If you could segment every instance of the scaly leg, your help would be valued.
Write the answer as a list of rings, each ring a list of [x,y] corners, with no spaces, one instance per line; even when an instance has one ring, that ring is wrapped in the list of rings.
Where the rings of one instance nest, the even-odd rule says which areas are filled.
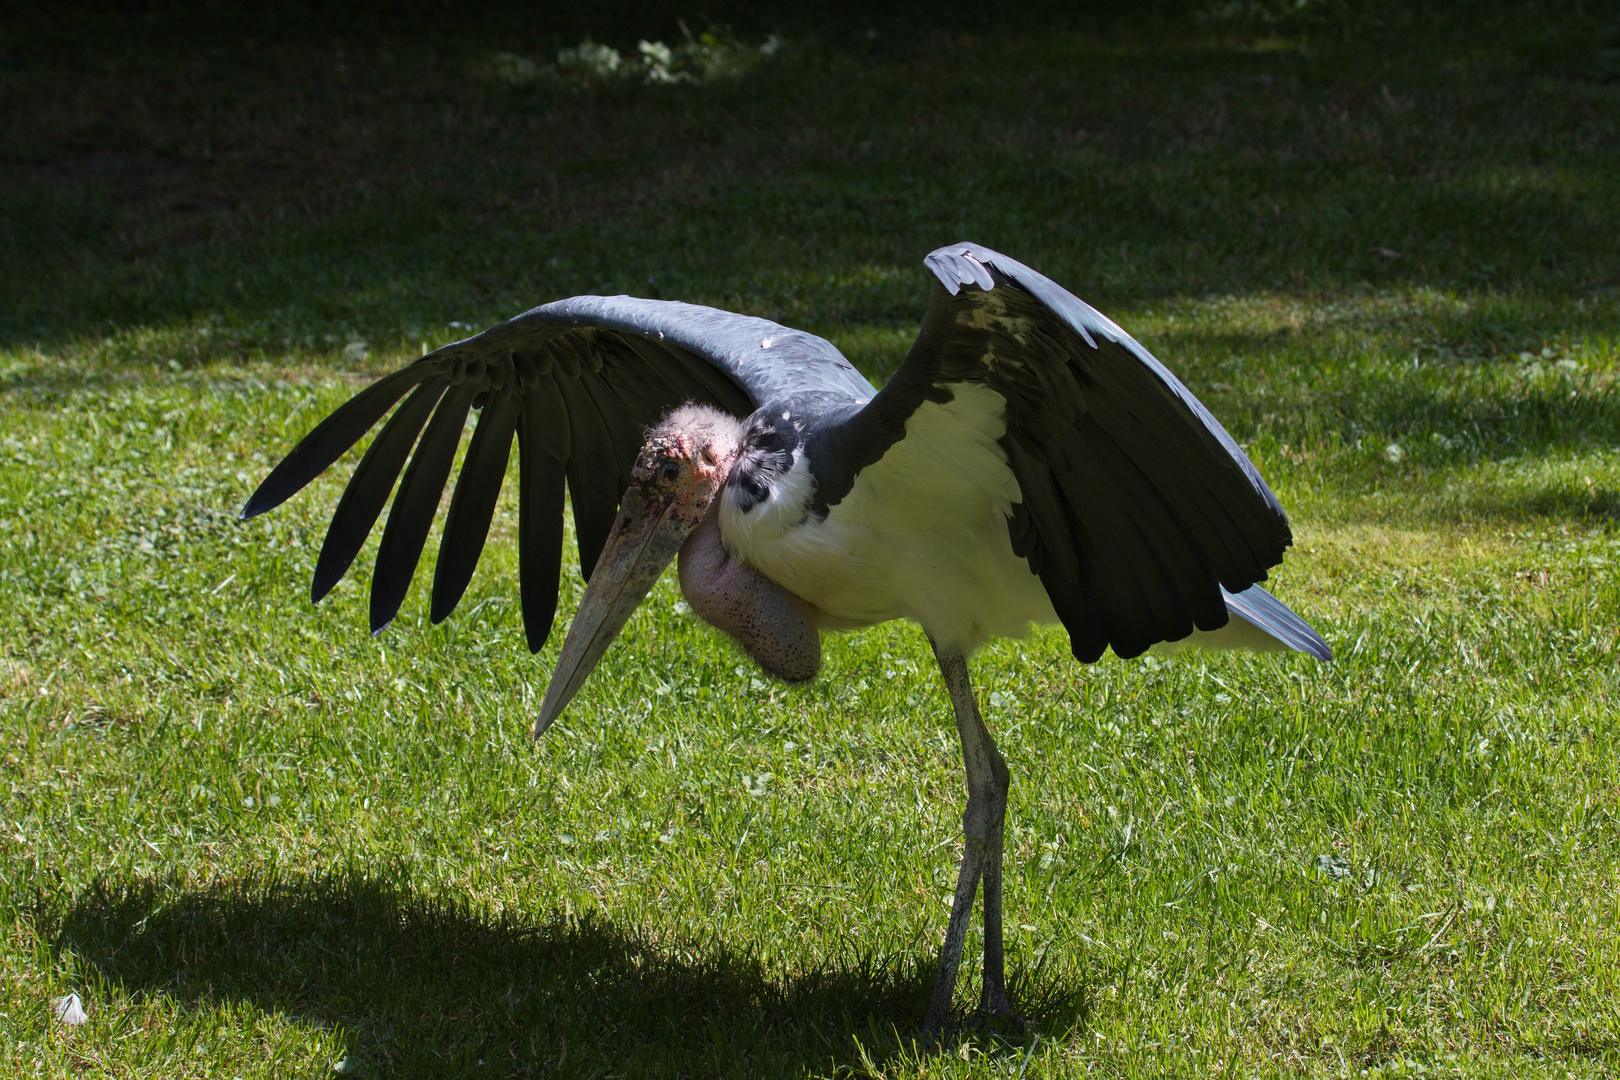
[[[943,1032],[949,1013],[974,898],[982,877],[984,885],[985,920],[982,1016],[1003,1016],[1022,1024],[1006,997],[1002,929],[1002,834],[1010,776],[1007,768],[979,714],[974,701],[964,656],[943,655],[936,646],[935,653],[951,699],[963,753],[969,797],[963,817],[964,851],[935,987],[924,1025],[924,1035],[937,1036]]]

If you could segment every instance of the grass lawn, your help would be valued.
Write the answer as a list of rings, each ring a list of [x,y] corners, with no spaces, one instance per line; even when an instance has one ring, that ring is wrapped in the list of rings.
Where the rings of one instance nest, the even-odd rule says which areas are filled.
[[[383,30],[142,4],[26,12],[0,30],[0,1057],[0,1076],[1305,1076],[1601,1077],[1620,1073],[1620,198],[1620,10],[1586,5],[1460,5],[1452,16],[1322,4],[1288,17],[1128,19],[998,27],[992,13],[910,32],[880,10],[822,34],[791,24],[767,56],[764,15],[716,39],[709,77],[658,83],[547,64],[590,25],[409,6]],[[1296,656],[1191,655],[1079,666],[1055,631],[987,647],[973,665],[986,716],[1012,767],[1006,902],[1014,992],[1034,1030],[963,1033],[934,1058],[913,1051],[954,882],[964,784],[947,702],[920,630],[899,624],[828,639],[822,678],[787,690],[687,613],[667,575],[562,720],[535,746],[526,734],[561,637],[531,658],[517,618],[516,494],[503,494],[491,546],[455,618],[431,628],[422,587],[379,639],[364,631],[370,557],[318,608],[306,596],[323,529],[354,455],[274,515],[238,524],[242,500],[292,441],[371,376],[535,303],[581,292],[626,292],[723,305],[825,334],[878,381],[904,356],[926,303],[921,255],[963,237],[1006,251],[1103,308],[1178,372],[1244,444],[1291,513],[1297,542],[1272,584],[1336,649],[1330,666]],[[681,42],[674,20],[617,10],[603,39],[639,64],[638,36]],[[56,1024],[49,1003],[75,991],[89,1022]],[[978,991],[970,963],[957,996],[964,1014]],[[562,611],[581,590],[565,568]]]

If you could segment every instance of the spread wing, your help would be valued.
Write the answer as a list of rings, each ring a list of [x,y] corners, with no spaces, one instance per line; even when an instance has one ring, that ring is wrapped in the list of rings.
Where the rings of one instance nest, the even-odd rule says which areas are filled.
[[[1038,574],[1080,660],[1095,661],[1109,645],[1122,657],[1135,656],[1155,644],[1226,626],[1230,596],[1249,620],[1275,623],[1285,644],[1327,658],[1327,649],[1314,632],[1265,591],[1246,592],[1282,559],[1292,533],[1275,496],[1225,429],[1170,371],[1113,322],[1038,272],[980,245],[964,243],[936,250],[925,259],[936,280],[922,331],[900,369],[872,402],[825,436],[837,449],[822,456],[841,463],[819,493],[829,506],[847,494],[856,475],[907,436],[907,421],[925,401],[949,405],[963,386],[985,387],[1001,398],[1001,430],[995,434],[1019,495],[1007,508],[1012,549]]]
[[[318,602],[347,571],[398,483],[376,557],[370,600],[370,629],[380,631],[398,614],[429,534],[471,410],[481,412],[450,501],[434,572],[430,615],[436,624],[454,611],[477,566],[516,438],[520,473],[520,593],[530,650],[543,647],[555,615],[566,487],[573,505],[582,574],[588,579],[605,541],[646,430],[683,402],[703,402],[743,418],[765,403],[808,392],[868,399],[876,392],[828,341],[761,319],[675,302],[583,296],[547,304],[426,356],[365,388],[306,435],[255,491],[242,510],[244,520],[266,512],[301,490],[394,409],[356,467],[333,515],[314,573],[311,597]]]

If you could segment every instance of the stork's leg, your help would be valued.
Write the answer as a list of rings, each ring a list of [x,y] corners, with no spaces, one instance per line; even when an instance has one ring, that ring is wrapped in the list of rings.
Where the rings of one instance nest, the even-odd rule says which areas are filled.
[[[974,898],[982,878],[984,885],[985,928],[982,1014],[1020,1020],[1006,997],[1001,907],[1002,834],[1010,776],[1007,768],[979,714],[971,690],[965,657],[942,654],[936,645],[935,651],[952,703],[962,748],[968,789],[968,801],[963,817],[964,851],[935,987],[924,1025],[925,1034],[936,1035],[942,1032],[948,1017]]]

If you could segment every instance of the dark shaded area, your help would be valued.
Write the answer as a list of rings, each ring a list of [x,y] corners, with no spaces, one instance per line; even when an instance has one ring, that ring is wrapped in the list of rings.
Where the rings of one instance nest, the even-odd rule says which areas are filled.
[[[865,322],[915,325],[923,309],[919,256],[951,239],[974,238],[1017,257],[1101,303],[1146,296],[1274,290],[1305,294],[1405,284],[1605,297],[1620,287],[1620,266],[1607,230],[1619,209],[1620,142],[1601,53],[1610,15],[1572,3],[1226,5],[1170,0],[1131,5],[951,1],[937,5],[595,5],[305,4],[286,7],[148,3],[24,5],[0,38],[0,278],[0,343],[51,346],[136,327],[207,321],[219,332],[205,345],[134,347],[128,360],[190,363],[343,345],[327,336],[406,342],[450,320],[492,321],[557,295],[622,292],[711,302],[818,328]],[[742,76],[701,85],[503,80],[487,70],[493,55],[541,66],[589,35],[634,57],[644,37],[676,43],[707,30],[748,51],[779,32],[789,45]]]
[[[567,45],[582,37],[633,48],[637,40],[654,35],[669,39],[717,25],[746,34],[789,33],[837,42],[867,42],[879,34],[905,43],[922,34],[1051,27],[1094,28],[1153,20],[1180,21],[1201,6],[1193,0],[1145,0],[1128,11],[1104,0],[943,0],[922,4],[890,0],[828,0],[814,5],[733,0],[598,0],[590,4],[552,2],[475,4],[435,0],[388,0],[378,4],[313,0],[266,6],[148,0],[106,0],[99,2],[13,4],[14,15],[47,41],[75,33],[108,18],[156,29],[183,23],[189,34],[212,38],[246,34],[286,42],[318,42],[341,38],[441,35],[500,38],[515,48]],[[891,41],[874,49],[895,48]]]
[[[869,1054],[882,1058],[900,1051],[892,1031],[913,1035],[931,991],[936,958],[916,948],[894,956],[855,955],[791,976],[775,973],[720,941],[654,941],[648,932],[591,917],[492,915],[372,877],[353,874],[329,877],[250,880],[195,890],[156,881],[104,882],[64,910],[35,913],[59,952],[72,953],[112,982],[136,994],[162,993],[191,1005],[238,1001],[345,1029],[349,1053],[386,1075],[548,1075],[561,1057],[576,1071],[653,1052],[682,1072],[776,1074],[801,1068],[827,1073],[861,1066],[853,1031]],[[1041,1029],[1051,1033],[1084,1018],[1085,990],[1015,972],[1014,996]]]
[[[1612,525],[1620,521],[1620,492],[1609,486],[1596,484],[1586,485],[1579,482],[1561,486],[1544,486],[1534,491],[1522,494],[1492,493],[1473,499],[1464,507],[1464,515],[1471,520],[1482,520],[1513,524],[1536,519],[1562,520],[1589,525]]]
[[[584,35],[609,44],[631,46],[641,38],[721,26],[739,33],[788,33],[830,42],[870,42],[880,35],[891,39],[879,51],[936,33],[1074,30],[1132,32],[1163,40],[1200,33],[1306,32],[1321,40],[1350,39],[1387,48],[1421,33],[1429,50],[1442,52],[1487,40],[1515,45],[1514,54],[1540,65],[1579,71],[1583,60],[1601,72],[1606,57],[1587,58],[1579,47],[1583,39],[1600,50],[1615,43],[1608,29],[1619,15],[1601,3],[1554,0],[1506,3],[1495,0],[1314,0],[1250,0],[1240,3],[1193,0],[1142,0],[1127,6],[1105,0],[933,0],[925,5],[901,0],[832,0],[812,5],[752,0],[601,0],[588,5],[556,2],[470,4],[444,0],[386,0],[380,3],[309,0],[266,6],[175,0],[81,0],[64,3],[12,0],[7,17],[40,41],[58,42],[110,18],[133,28],[169,29],[179,23],[195,36],[253,35],[295,42],[402,35],[498,36],[516,47],[567,44]]]

